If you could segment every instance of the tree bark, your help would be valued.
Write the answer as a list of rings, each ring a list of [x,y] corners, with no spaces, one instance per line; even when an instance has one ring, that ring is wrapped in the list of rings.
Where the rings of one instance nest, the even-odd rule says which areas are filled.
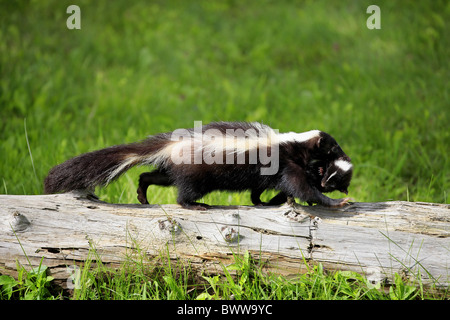
[[[365,274],[372,282],[391,281],[395,272],[410,278],[420,277],[425,285],[449,286],[450,205],[444,204],[393,201],[374,203],[353,203],[343,208],[333,209],[317,206],[310,207],[285,205],[280,207],[216,206],[206,211],[186,210],[177,205],[163,205],[111,204],[89,199],[78,193],[28,196],[0,195],[0,273],[17,275],[17,262],[27,268],[42,264],[48,267],[51,275],[64,286],[73,271],[73,266],[90,259],[100,258],[103,264],[117,267],[138,248],[152,258],[164,254],[172,259],[188,260],[191,266],[206,273],[220,273],[225,265],[233,261],[233,255],[249,251],[254,259],[262,264],[264,271],[290,276],[305,271],[308,264],[321,262],[327,270],[350,270]]]

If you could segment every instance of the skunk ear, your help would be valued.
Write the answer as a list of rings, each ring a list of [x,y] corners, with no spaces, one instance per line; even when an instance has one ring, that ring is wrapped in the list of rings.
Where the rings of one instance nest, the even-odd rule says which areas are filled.
[[[316,144],[317,147],[320,147],[321,143],[322,137],[318,137]]]

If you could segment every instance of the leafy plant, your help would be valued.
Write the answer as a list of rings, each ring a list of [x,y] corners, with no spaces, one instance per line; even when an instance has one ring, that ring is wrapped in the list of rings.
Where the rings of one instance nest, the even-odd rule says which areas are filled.
[[[399,274],[395,274],[394,279],[394,285],[389,287],[389,295],[390,299],[395,300],[411,300],[415,298],[419,293],[418,289],[414,286],[409,285],[404,282]]]
[[[0,278],[1,297],[10,299],[16,295],[19,299],[28,300],[35,300],[56,299],[51,290],[51,285],[54,278],[47,275],[48,267],[41,265],[28,271],[26,271],[23,267],[19,269],[18,276],[18,280],[16,280],[12,277],[7,275],[1,275]]]
[[[16,287],[18,283],[13,277],[6,275],[0,275],[0,290],[1,288],[0,294],[1,292],[0,298],[5,299],[3,298],[11,299],[12,296],[14,292],[14,287]]]

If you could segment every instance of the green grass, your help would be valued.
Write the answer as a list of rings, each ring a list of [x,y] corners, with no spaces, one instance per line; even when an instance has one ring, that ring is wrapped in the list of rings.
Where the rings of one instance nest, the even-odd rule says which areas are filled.
[[[0,1],[0,194],[39,194],[43,192],[42,181],[51,167],[75,155],[112,145],[137,141],[148,135],[194,125],[194,121],[238,120],[261,121],[281,131],[302,131],[320,129],[333,135],[353,161],[355,169],[349,195],[357,201],[405,200],[449,203],[449,79],[449,3],[445,1],[376,1],[381,10],[381,30],[368,30],[366,9],[374,1],[172,1]],[[138,176],[147,168],[134,168],[108,187],[97,191],[102,200],[118,203],[137,203],[135,190]],[[250,204],[249,193],[213,193],[202,200],[210,204]],[[175,203],[176,189],[149,187],[148,197],[151,203]],[[72,3],[81,7],[81,30],[68,30],[66,9]]]

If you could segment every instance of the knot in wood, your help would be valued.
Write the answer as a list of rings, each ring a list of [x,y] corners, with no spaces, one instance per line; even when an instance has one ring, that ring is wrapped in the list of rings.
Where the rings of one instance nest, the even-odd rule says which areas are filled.
[[[240,236],[238,232],[233,228],[229,226],[225,226],[221,228],[221,231],[225,241],[229,243],[238,242],[239,242],[240,238]]]
[[[26,229],[30,227],[31,223],[26,217],[26,216],[17,211],[14,211],[11,215],[10,214],[4,222],[4,223],[7,229],[10,228],[10,231],[17,232],[22,232],[26,230]]]
[[[170,218],[168,218],[164,220],[160,220],[158,221],[159,225],[159,229],[162,231],[167,231],[171,233],[179,233],[181,230],[181,226],[175,219],[168,217]]]

